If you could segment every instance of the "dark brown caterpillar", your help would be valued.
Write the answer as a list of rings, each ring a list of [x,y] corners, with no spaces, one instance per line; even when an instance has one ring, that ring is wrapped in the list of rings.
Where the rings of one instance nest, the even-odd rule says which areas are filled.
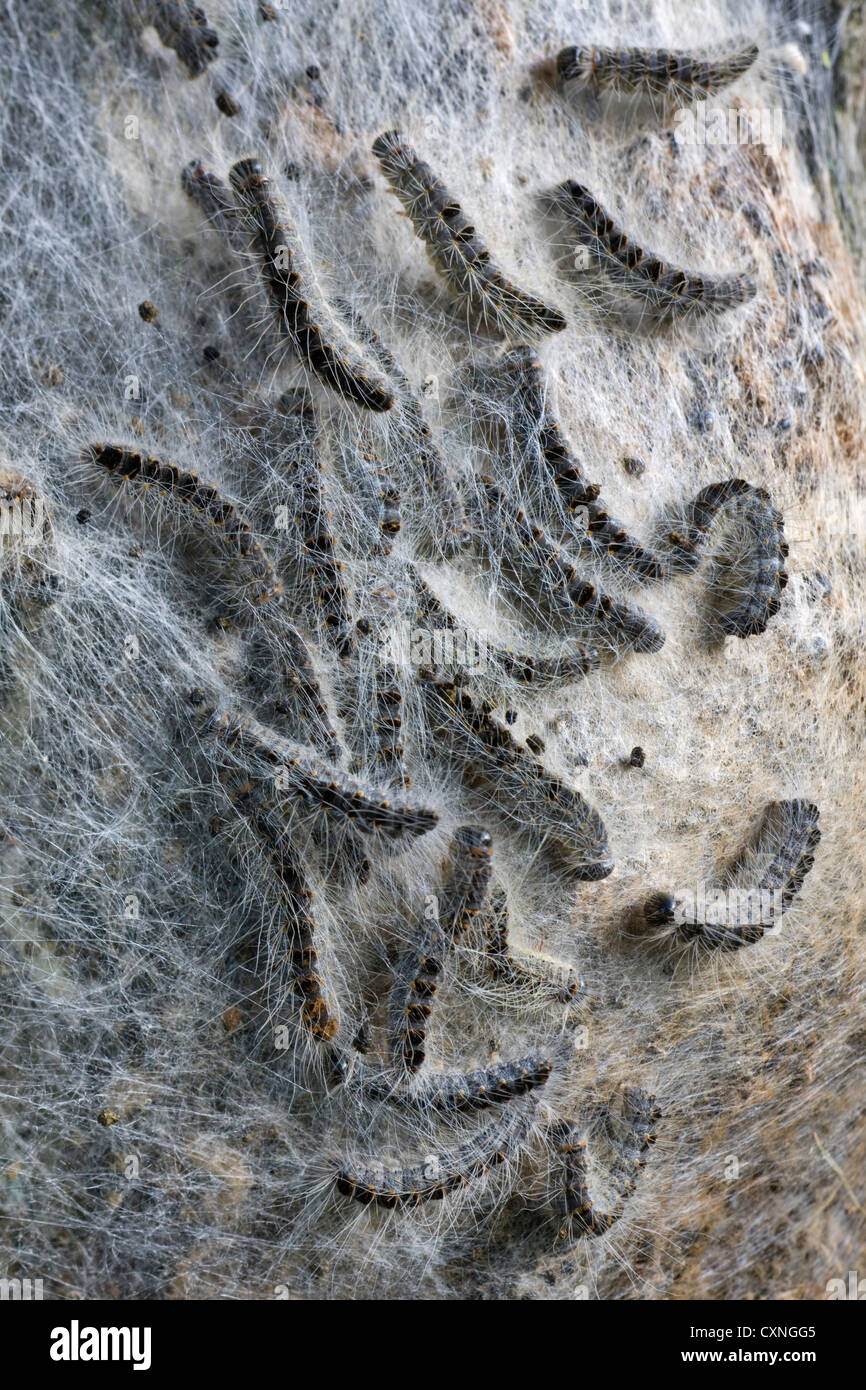
[[[503,674],[520,683],[540,690],[561,682],[573,682],[599,669],[600,661],[596,648],[574,643],[568,652],[552,657],[534,656],[527,653],[516,653],[510,649],[485,646],[485,655]],[[417,615],[419,620],[433,625],[433,630],[440,629],[454,631],[458,629],[458,620],[446,607],[414,567],[410,567],[410,576],[417,600]]]
[[[595,809],[578,792],[565,785],[493,718],[489,705],[475,701],[454,682],[435,680],[422,670],[422,689],[427,701],[432,737],[456,741],[462,755],[464,778],[470,786],[484,788],[497,812],[516,829],[555,847],[579,879],[594,880],[609,876],[614,867],[603,822]]]
[[[645,1163],[643,1155],[648,1147],[655,1142],[655,1123],[662,1116],[653,1096],[638,1088],[628,1088],[623,1093],[622,1123],[627,1127],[620,1144],[620,1156],[611,1171],[609,1200],[604,1207],[594,1201],[589,1190],[586,1144],[575,1125],[564,1121],[554,1122],[550,1131],[562,1170],[562,1185],[557,1205],[564,1212],[565,1220],[559,1232],[561,1239],[570,1239],[581,1234],[603,1235],[622,1216],[625,1201],[635,1189],[635,1174]]]
[[[206,168],[200,160],[194,158],[182,171],[181,180],[182,186],[187,195],[195,204],[200,212],[234,250],[241,251],[246,249],[247,239],[239,219],[236,207],[229,188],[214,172]]]
[[[383,376],[363,357],[336,320],[321,293],[313,271],[299,237],[286,212],[271,191],[271,182],[256,159],[246,158],[233,165],[229,177],[245,227],[252,236],[260,256],[265,283],[278,312],[280,329],[288,336],[302,360],[319,378],[345,398],[374,411],[388,411],[395,400]]]
[[[756,845],[746,848],[728,873],[729,887],[704,893],[704,901],[680,902],[673,893],[657,892],[644,904],[643,915],[651,925],[675,928],[678,939],[684,943],[698,942],[706,948],[733,951],[760,941],[766,929],[775,926],[798,894],[814,862],[814,854],[821,837],[818,826],[819,810],[814,804],[799,799],[768,804]]]
[[[219,39],[215,30],[209,26],[205,12],[189,0],[157,0],[145,6],[145,12],[163,44],[174,50],[192,78],[199,76],[216,58]]]
[[[487,830],[467,826],[457,828],[452,842],[449,874],[439,899],[438,913],[422,921],[417,941],[397,962],[388,1006],[388,1035],[392,1062],[410,1072],[416,1072],[425,1058],[427,1023],[447,954],[469,925],[483,904],[491,872],[492,840]]]
[[[342,300],[333,300],[333,308],[347,324],[358,342],[368,348],[397,390],[397,403],[393,411],[395,427],[404,446],[416,459],[423,474],[430,482],[437,496],[437,519],[441,524],[441,542],[444,553],[452,554],[462,550],[470,543],[471,537],[462,500],[435,443],[429,426],[423,416],[419,399],[408,377],[380,336],[352,305]]]
[[[441,1200],[447,1193],[464,1186],[516,1153],[524,1146],[532,1128],[537,1103],[533,1096],[525,1096],[506,1107],[498,1118],[452,1151],[432,1156],[419,1166],[389,1169],[382,1164],[342,1162],[337,1171],[335,1181],[339,1192],[365,1205],[374,1204],[388,1208],[411,1208],[428,1201]]]
[[[459,1074],[434,1074],[422,1079],[421,1084],[410,1086],[400,1076],[396,1081],[392,1074],[357,1064],[350,1078],[369,1100],[386,1102],[398,1109],[448,1115],[477,1112],[495,1105],[503,1105],[544,1086],[549,1078],[553,1065],[552,1059],[544,1053],[532,1053],[522,1058]]]
[[[277,598],[282,589],[272,563],[233,503],[228,501],[213,487],[201,481],[196,474],[185,472],[172,463],[164,463],[151,456],[145,456],[120,445],[92,444],[85,450],[83,458],[104,468],[116,478],[138,485],[144,490],[154,487],[158,494],[192,514],[201,526],[212,528],[232,557],[239,560],[249,577],[244,595],[255,605],[263,605]]]
[[[688,101],[719,91],[745,73],[755,62],[759,51],[757,45],[751,44],[727,52],[702,56],[667,50],[615,49],[603,47],[579,46],[566,47],[558,53],[556,61],[559,81],[627,93],[643,93],[653,97],[670,97],[679,101]]]
[[[363,833],[377,833],[391,840],[423,834],[439,821],[434,811],[385,800],[377,801],[350,779],[334,776],[334,770],[320,767],[305,748],[277,737],[254,722],[202,710],[199,704],[201,725],[206,736],[241,759],[257,790],[269,782],[270,805],[288,798],[307,806],[313,812],[348,823]]]
[[[724,514],[745,528],[747,540],[737,553],[726,557],[717,565],[713,585],[719,602],[729,602],[715,615],[715,624],[723,634],[744,638],[762,633],[781,606],[781,594],[789,579],[783,564],[790,551],[784,537],[783,516],[773,505],[766,490],[736,478],[711,484],[701,490],[691,505],[684,533],[674,532],[669,537],[674,562],[679,568],[692,569],[699,564],[706,541],[717,517]]]
[[[248,648],[251,682],[265,703],[261,716],[267,722],[289,723],[290,736],[301,742],[310,742],[332,760],[337,760],[341,751],[338,735],[335,729],[307,646],[298,630],[288,622],[277,620],[268,625],[259,625],[252,636]]]
[[[46,500],[29,480],[10,470],[0,468],[0,605],[8,604],[10,613],[25,632],[34,631],[49,606],[59,597],[64,585],[56,566],[56,550],[52,523]]]
[[[375,548],[376,553],[386,557],[391,553],[395,536],[399,534],[401,526],[400,508],[401,496],[395,480],[378,456],[365,449],[354,447],[345,451],[344,464],[349,478],[359,494],[368,498],[376,504],[379,535]]]
[[[312,910],[312,895],[307,886],[301,864],[287,837],[257,801],[246,783],[237,789],[231,799],[234,805],[246,819],[273,868],[279,887],[279,904],[285,915],[284,929],[289,939],[287,963],[290,983],[301,1001],[302,1024],[316,1041],[330,1043],[340,1030],[334,1006],[326,996],[315,943],[318,928]]]
[[[370,704],[373,736],[372,776],[388,785],[405,790],[411,784],[403,763],[404,750],[401,740],[403,700],[402,686],[398,671],[392,663],[384,662],[374,668],[371,690],[364,691],[363,699]]]
[[[317,418],[310,404],[302,414],[307,435],[302,442],[295,469],[297,504],[295,516],[305,562],[304,571],[310,588],[313,612],[341,657],[352,655],[356,645],[351,598],[344,579],[344,566],[338,556],[336,543],[331,530],[325,485],[320,467],[321,449]]]
[[[587,189],[575,182],[569,181],[557,186],[552,196],[553,204],[561,210],[597,265],[613,282],[640,299],[643,309],[660,320],[680,319],[725,311],[748,302],[757,293],[754,281],[746,275],[706,276],[669,265],[656,255],[633,242]]]
[[[571,1001],[583,986],[582,978],[570,966],[536,952],[530,953],[517,950],[509,940],[510,916],[505,891],[498,890],[491,894],[481,918],[485,967],[490,977],[510,988],[544,997],[563,1004]]]
[[[512,504],[502,489],[489,478],[483,476],[479,481],[483,496],[483,512],[487,518],[488,530],[492,521],[496,534],[511,564],[551,601],[561,615],[569,615],[581,623],[595,625],[608,640],[623,640],[636,652],[658,652],[664,643],[665,635],[655,620],[638,607],[610,597],[577,571],[568,556],[546,534],[542,528],[529,521],[521,507]]]
[[[534,459],[537,472],[551,478],[566,509],[572,514],[579,507],[586,525],[575,533],[575,541],[584,552],[615,560],[641,581],[656,580],[665,577],[666,570],[662,560],[630,536],[624,524],[611,516],[599,494],[599,485],[587,482],[584,473],[551,409],[543,369],[533,349],[522,345],[509,351],[502,359],[501,366],[513,404],[513,417],[519,445],[528,463]]]
[[[425,242],[432,262],[460,301],[505,336],[537,336],[563,331],[567,322],[558,310],[519,289],[507,279],[479,238],[474,227],[444,186],[397,131],[388,131],[378,137],[372,147],[393,189],[405,208],[418,236]]]

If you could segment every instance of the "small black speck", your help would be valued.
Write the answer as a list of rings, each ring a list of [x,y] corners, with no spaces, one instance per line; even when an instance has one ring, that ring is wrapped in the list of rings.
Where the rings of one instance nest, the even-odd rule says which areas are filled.
[[[290,161],[284,165],[284,174],[287,180],[292,181],[299,181],[301,177],[301,168],[296,162]]]
[[[194,688],[189,694],[188,699],[189,703],[196,707],[200,706],[204,703],[205,697],[204,692],[199,688]]]
[[[518,93],[518,99],[523,102],[528,102],[531,98],[532,92],[531,87],[527,84],[520,89]]]
[[[631,751],[628,761],[629,765],[636,768],[640,768],[644,766],[645,760],[645,754],[642,747],[636,746]]]
[[[776,422],[776,430],[779,432],[787,432],[791,430],[792,426],[792,421],[790,417],[785,417]]]
[[[511,710],[505,710],[505,722],[509,725],[513,725],[517,721],[518,715],[517,711]]]
[[[321,76],[321,71],[319,66],[315,64],[311,64],[306,67],[305,72],[307,78],[311,81],[318,81]]]
[[[210,345],[206,345],[203,350],[203,355],[206,361],[211,362],[218,360],[220,356],[220,350],[216,346]]]
[[[361,635],[365,636],[369,635],[372,630],[372,625],[369,619],[365,618],[361,618],[357,622],[356,626],[357,630]]]
[[[90,510],[86,508],[81,508],[76,515],[76,521],[81,525],[85,524],[86,522],[90,520],[92,514]]]
[[[629,456],[623,459],[623,467],[628,474],[635,477],[641,476],[646,470],[646,464],[641,458]]]
[[[222,90],[216,94],[215,100],[217,107],[223,115],[232,118],[237,116],[241,113],[241,108],[239,104],[227,91]]]

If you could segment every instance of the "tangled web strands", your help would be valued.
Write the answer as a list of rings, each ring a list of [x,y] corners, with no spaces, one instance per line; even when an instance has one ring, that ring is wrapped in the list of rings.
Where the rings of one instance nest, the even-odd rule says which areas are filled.
[[[43,1279],[46,1297],[264,1297],[387,1298],[410,1285],[421,1297],[814,1298],[858,1259],[863,966],[862,373],[855,171],[839,141],[863,64],[849,29],[777,20],[762,4],[692,16],[670,0],[657,9],[475,3],[338,7],[241,4],[28,5],[5,0],[0,52],[9,87],[0,112],[4,223],[0,288],[0,1047],[4,1060],[0,1174],[4,1268]],[[780,111],[779,142],[689,142],[701,100],[712,110]],[[779,895],[773,925],[679,912],[701,889]],[[582,225],[549,209],[551,188],[579,188]],[[609,288],[637,305],[636,322],[599,313]],[[564,44],[595,54],[580,72],[556,72]]]

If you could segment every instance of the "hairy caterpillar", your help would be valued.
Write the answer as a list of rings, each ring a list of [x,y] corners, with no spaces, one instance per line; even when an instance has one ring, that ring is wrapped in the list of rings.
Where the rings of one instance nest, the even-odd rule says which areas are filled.
[[[388,1208],[414,1207],[431,1200],[441,1200],[447,1193],[464,1186],[513,1155],[524,1146],[532,1128],[537,1104],[533,1096],[524,1096],[505,1108],[498,1118],[455,1149],[439,1155],[432,1155],[419,1166],[390,1169],[381,1164],[341,1162],[335,1177],[338,1192],[366,1205],[374,1204]]]
[[[615,49],[604,47],[578,46],[566,47],[558,53],[556,61],[558,76],[562,83],[596,87],[626,93],[642,93],[652,96],[671,96],[684,102],[717,92],[734,81],[751,67],[758,55],[758,46],[751,44],[714,55],[699,56],[668,50]]]
[[[493,719],[489,704],[476,702],[453,682],[435,680],[422,670],[423,691],[427,699],[434,736],[455,737],[462,748],[464,776],[469,785],[484,787],[498,813],[520,830],[550,841],[569,863],[578,878],[590,881],[606,877],[614,870],[605,828],[597,811],[575,790],[571,789],[528,752],[507,730]]]
[[[540,466],[552,479],[560,497],[569,513],[579,507],[586,510],[586,527],[574,537],[581,547],[596,555],[610,557],[620,562],[641,580],[654,580],[664,577],[665,569],[660,559],[629,535],[623,523],[610,516],[603,501],[599,497],[600,485],[587,482],[583,471],[549,406],[548,393],[542,366],[532,347],[518,346],[504,355],[501,366],[507,380],[514,405],[514,416],[517,435],[522,448],[530,457],[535,456]]]
[[[387,662],[375,667],[372,678],[372,690],[365,691],[363,697],[365,703],[369,700],[373,734],[373,776],[391,786],[406,789],[410,784],[403,762],[404,749],[401,742],[403,695],[399,674],[393,663]]]
[[[444,553],[453,554],[463,549],[472,541],[462,500],[437,448],[429,426],[423,416],[419,399],[408,377],[380,336],[348,301],[334,299],[334,309],[347,324],[357,341],[367,347],[398,390],[397,403],[393,412],[395,426],[404,445],[415,457],[422,472],[432,485],[437,496],[437,520],[441,522],[441,542]]]
[[[539,690],[560,682],[576,681],[599,669],[600,661],[597,649],[578,643],[572,644],[568,652],[553,657],[535,656],[528,653],[515,652],[509,648],[490,647],[485,643],[485,655],[505,675],[521,684],[530,685]],[[444,605],[414,566],[410,568],[410,577],[416,594],[418,618],[452,632],[458,628],[458,620]]]
[[[549,1078],[553,1065],[551,1058],[543,1053],[531,1053],[524,1057],[457,1074],[434,1074],[422,1079],[419,1085],[408,1086],[401,1076],[396,1082],[390,1073],[356,1064],[350,1079],[357,1084],[368,1099],[387,1102],[397,1109],[448,1115],[477,1112],[495,1105],[503,1105],[544,1086]]]
[[[209,223],[236,252],[246,249],[247,239],[238,217],[237,209],[229,188],[222,179],[199,160],[194,158],[182,171],[181,180],[183,189]]]
[[[52,522],[45,500],[29,480],[10,470],[0,469],[0,613],[6,604],[23,631],[30,632],[36,629],[46,609],[60,596],[64,583],[56,568],[56,551]],[[0,660],[0,684],[6,676],[5,657]],[[7,628],[4,618],[0,623],[0,629]]]
[[[258,785],[266,777],[285,796],[299,801],[326,817],[347,822],[365,834],[377,832],[390,839],[423,834],[439,821],[434,811],[409,805],[375,800],[350,779],[334,776],[333,769],[320,768],[307,749],[274,736],[255,722],[204,711],[202,722],[206,732],[216,743],[240,756]]]
[[[748,302],[757,293],[754,281],[746,275],[707,276],[669,265],[656,255],[633,242],[587,189],[575,182],[569,181],[558,186],[553,193],[553,204],[562,210],[582,245],[586,246],[598,266],[617,284],[639,299],[646,310],[663,321],[724,311]]]
[[[662,891],[651,896],[644,905],[643,914],[648,924],[674,928],[680,941],[687,943],[696,941],[711,949],[736,950],[759,941],[768,926],[774,926],[796,897],[814,862],[814,854],[821,837],[818,826],[819,810],[814,804],[801,800],[771,802],[766,809],[757,844],[743,851],[728,874],[729,888],[710,893],[712,916],[704,921],[699,900],[687,906],[678,902],[677,895]],[[773,894],[772,904],[763,896]],[[737,891],[744,879],[748,886]]]
[[[376,548],[379,554],[386,556],[391,553],[394,537],[398,535],[401,527],[400,508],[401,495],[393,478],[378,456],[360,447],[346,450],[345,464],[349,477],[357,486],[358,492],[375,502],[378,510],[377,525],[380,532]]]
[[[362,356],[341,328],[322,296],[302,243],[284,208],[271,193],[271,182],[256,159],[246,158],[235,163],[228,176],[245,226],[253,237],[261,258],[264,280],[278,313],[280,328],[289,337],[302,360],[319,378],[345,398],[374,411],[388,411],[395,400],[383,376]]]
[[[636,1087],[624,1090],[622,1119],[627,1129],[620,1146],[620,1154],[610,1174],[611,1194],[607,1206],[600,1206],[592,1198],[589,1187],[586,1142],[580,1135],[577,1126],[569,1122],[558,1121],[551,1125],[550,1131],[561,1166],[562,1186],[558,1205],[564,1210],[565,1221],[560,1231],[560,1238],[567,1239],[583,1233],[595,1235],[604,1234],[622,1216],[625,1200],[634,1192],[636,1171],[644,1165],[643,1153],[655,1140],[655,1123],[662,1116],[653,1096]]]
[[[338,1034],[339,1024],[334,1007],[324,994],[324,983],[319,972],[318,957],[315,943],[317,924],[312,913],[312,895],[307,886],[300,861],[287,838],[257,802],[248,784],[238,788],[231,801],[244,816],[266,854],[279,883],[279,902],[287,918],[284,930],[289,938],[288,957],[289,977],[293,988],[300,998],[302,1023],[316,1041],[329,1042]]]
[[[512,504],[502,489],[489,478],[478,479],[483,493],[483,506],[505,544],[506,553],[516,569],[529,576],[562,615],[570,615],[579,622],[596,625],[607,637],[624,639],[635,651],[656,653],[664,643],[664,634],[655,620],[638,607],[612,598],[575,570],[568,555],[552,542],[542,528],[530,522],[521,508]]]
[[[311,406],[307,406],[303,417],[312,434],[310,442],[305,445],[295,471],[298,498],[296,517],[315,612],[341,656],[349,656],[355,648],[351,599],[344,578],[344,565],[338,557],[334,538],[331,532],[325,487],[321,474],[317,418]]]
[[[538,953],[530,953],[517,950],[509,940],[509,928],[510,916],[505,892],[497,889],[491,896],[481,918],[485,969],[491,977],[511,988],[562,1003],[570,1002],[582,987],[582,979],[570,966]]]
[[[432,262],[460,301],[506,336],[537,336],[564,330],[567,322],[559,311],[519,289],[507,279],[480,240],[474,227],[444,186],[397,131],[388,131],[379,136],[373,144],[373,151],[392,187],[405,208],[419,237],[425,242]]]
[[[215,30],[209,26],[205,12],[198,6],[186,0],[152,0],[144,9],[164,46],[174,50],[192,78],[199,76],[216,57],[219,39]]]
[[[123,446],[100,444],[88,445],[82,458],[101,466],[118,479],[139,485],[145,490],[153,486],[167,499],[190,511],[204,527],[212,528],[232,557],[240,561],[249,578],[245,594],[254,605],[264,605],[278,597],[282,589],[272,563],[233,503],[223,498],[215,488],[201,481],[196,474],[185,472],[172,463],[163,463],[151,456],[145,456]]]
[[[449,876],[444,886],[435,920],[423,919],[414,945],[401,956],[396,965],[388,1010],[389,1043],[392,1061],[410,1072],[417,1071],[425,1057],[427,1022],[447,954],[480,909],[486,893],[491,870],[492,842],[488,831],[470,826],[460,826],[455,833],[451,847]]]
[[[306,644],[297,628],[275,616],[270,624],[257,627],[248,644],[248,658],[253,673],[252,681],[261,697],[266,700],[267,719],[288,722],[292,736],[298,740],[311,742],[331,760],[337,760],[341,752],[338,735],[334,727]]]
[[[784,537],[783,516],[773,505],[767,491],[736,478],[711,484],[701,490],[691,505],[685,534],[673,532],[669,538],[675,563],[681,568],[692,569],[699,563],[703,547],[715,520],[721,514],[727,514],[744,527],[747,534],[746,544],[734,555],[724,555],[714,578],[714,587],[721,598],[733,590],[733,602],[716,616],[716,622],[722,634],[743,637],[762,634],[781,606],[781,594],[789,579],[783,563],[790,551]],[[738,578],[738,568],[745,571],[744,577]]]

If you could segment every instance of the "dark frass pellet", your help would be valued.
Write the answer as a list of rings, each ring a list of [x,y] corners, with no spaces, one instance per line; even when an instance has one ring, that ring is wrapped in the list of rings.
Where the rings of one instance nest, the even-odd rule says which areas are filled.
[[[635,746],[631,751],[628,760],[629,766],[637,768],[643,767],[645,762],[645,754],[643,748],[639,746]]]
[[[623,466],[625,470],[630,476],[639,477],[646,471],[646,464],[640,457],[628,456],[623,461]]]
[[[150,323],[155,322],[158,317],[158,310],[154,304],[149,300],[145,300],[140,303],[138,307],[139,314],[143,321]]]
[[[203,350],[203,356],[206,361],[213,362],[219,359],[221,354],[218,347],[211,345],[206,345]]]

